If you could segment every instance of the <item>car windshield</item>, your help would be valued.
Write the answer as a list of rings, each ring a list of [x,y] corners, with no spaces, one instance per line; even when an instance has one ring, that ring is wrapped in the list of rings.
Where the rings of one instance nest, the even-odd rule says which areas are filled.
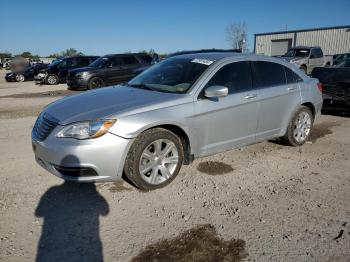
[[[285,57],[308,57],[310,52],[310,50],[308,49],[291,49],[284,55],[282,56]]]
[[[164,60],[164,61],[153,66],[136,77],[127,83],[129,86],[150,89],[155,91],[175,93],[186,93],[196,81],[202,74],[214,61],[204,59],[182,58],[175,57]]]
[[[58,60],[60,59],[56,60],[49,65],[49,67],[53,67],[61,63],[62,61],[63,60]]]
[[[100,68],[104,67],[109,59],[108,57],[101,57],[97,59],[89,65],[91,67]]]

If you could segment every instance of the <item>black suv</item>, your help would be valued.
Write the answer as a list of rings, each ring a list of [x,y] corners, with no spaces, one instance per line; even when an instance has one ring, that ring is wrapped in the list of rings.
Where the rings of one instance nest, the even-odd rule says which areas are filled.
[[[116,54],[106,55],[96,60],[87,67],[70,70],[67,76],[67,83],[70,89],[93,89],[109,85],[125,82],[129,80],[149,67],[154,62],[150,55],[143,53],[135,53],[133,54]]]
[[[54,61],[49,65],[47,69],[41,70],[34,78],[36,83],[41,84],[48,84],[53,85],[66,82],[66,78],[68,70],[81,67],[87,66],[98,58],[98,56],[76,56],[74,57],[70,57],[58,59]]]

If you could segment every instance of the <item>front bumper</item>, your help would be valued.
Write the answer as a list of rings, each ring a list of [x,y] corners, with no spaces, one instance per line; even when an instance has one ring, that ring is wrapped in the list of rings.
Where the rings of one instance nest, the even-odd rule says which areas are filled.
[[[68,138],[55,138],[56,129],[43,141],[37,141],[32,138],[33,149],[37,163],[52,174],[66,180],[77,182],[106,182],[119,180],[122,176],[125,160],[133,139],[127,139],[108,133],[101,137],[96,139],[83,140],[79,140]],[[76,175],[76,173],[70,175],[68,170],[77,169],[93,170],[95,172],[88,172],[82,176]]]
[[[82,78],[67,78],[66,81],[67,84],[70,89],[87,89],[88,83],[88,79]]]
[[[13,74],[9,74],[5,75],[5,80],[8,82],[15,82],[16,80],[16,74],[12,73]]]
[[[36,84],[45,84],[46,76],[48,75],[44,74],[46,75],[42,74],[39,74],[34,76],[34,80]]]

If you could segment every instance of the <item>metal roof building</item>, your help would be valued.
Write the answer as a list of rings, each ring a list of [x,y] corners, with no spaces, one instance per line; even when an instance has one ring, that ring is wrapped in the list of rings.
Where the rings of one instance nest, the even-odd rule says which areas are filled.
[[[321,47],[325,55],[330,55],[342,53],[350,53],[350,25],[346,26],[328,27],[320,28],[316,28],[300,30],[285,31],[255,34],[254,41],[254,53],[272,56],[281,55],[285,54],[289,48],[297,46],[317,46]]]

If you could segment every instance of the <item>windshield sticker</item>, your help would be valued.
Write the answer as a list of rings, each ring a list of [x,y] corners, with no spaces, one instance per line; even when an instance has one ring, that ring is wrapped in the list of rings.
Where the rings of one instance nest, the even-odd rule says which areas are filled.
[[[194,59],[190,62],[196,63],[203,64],[208,66],[212,64],[214,61],[209,60],[205,59]]]

